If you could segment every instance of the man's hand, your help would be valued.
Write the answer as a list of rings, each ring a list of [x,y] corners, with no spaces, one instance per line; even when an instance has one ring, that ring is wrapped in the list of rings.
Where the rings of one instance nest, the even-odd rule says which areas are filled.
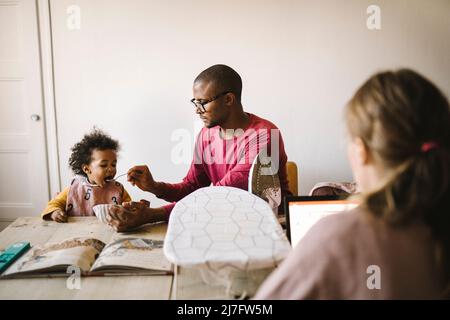
[[[139,166],[135,166],[128,170],[127,175],[127,180],[134,186],[138,186],[141,190],[151,192],[155,189],[156,182],[154,180],[150,172],[148,167],[145,165],[141,165]]]
[[[126,202],[122,203],[122,206],[115,205],[110,208],[109,213],[106,218],[108,222],[116,231],[121,232],[131,229],[135,228],[148,222],[145,218],[148,212],[150,203],[144,199],[139,202]]]
[[[68,218],[65,212],[61,210],[56,210],[51,213],[51,219],[59,223],[64,223],[68,221]]]

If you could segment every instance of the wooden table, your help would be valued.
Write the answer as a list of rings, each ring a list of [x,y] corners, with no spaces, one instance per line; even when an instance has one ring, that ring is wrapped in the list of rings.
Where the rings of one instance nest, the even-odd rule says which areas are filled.
[[[67,289],[66,278],[41,278],[0,280],[0,299],[122,299],[227,299],[224,288],[205,285],[196,269],[190,269],[176,268],[175,275],[141,276],[87,277],[81,278],[81,289]],[[58,223],[51,221],[45,221],[37,217],[23,217],[16,220],[0,233],[0,252],[12,244],[19,241],[29,241],[32,246],[53,242],[60,242],[72,237],[90,237],[97,238],[106,243],[121,237],[148,237],[154,239],[164,239],[168,224],[159,224],[147,225],[134,232],[118,233],[108,226],[102,223],[96,217],[70,217],[68,223]]]
[[[171,295],[173,276],[125,276],[103,277],[81,277],[81,288],[71,290],[66,287],[67,278],[45,278],[0,280],[0,299],[169,299]],[[69,223],[58,223],[51,221],[44,221],[37,217],[25,217],[18,219],[0,233],[0,251],[4,249],[13,243],[20,241],[29,241],[32,245],[40,245],[50,242],[59,242],[71,237],[82,237],[87,236],[97,238],[106,243],[116,238],[133,236],[142,237],[150,237],[154,239],[164,239],[167,224],[148,225],[133,233],[117,233],[110,227],[102,223],[95,217],[77,217],[69,218]]]

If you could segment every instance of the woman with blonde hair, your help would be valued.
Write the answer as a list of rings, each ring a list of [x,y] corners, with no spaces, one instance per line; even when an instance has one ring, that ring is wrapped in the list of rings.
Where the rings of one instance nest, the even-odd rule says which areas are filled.
[[[450,259],[450,107],[447,99],[437,87],[428,80],[414,71],[403,69],[398,71],[377,73],[361,86],[346,107],[345,116],[349,136],[348,153],[354,177],[361,191],[361,205],[350,212],[332,215],[320,220],[298,244],[289,257],[267,279],[256,294],[255,299],[429,299],[449,297]]]

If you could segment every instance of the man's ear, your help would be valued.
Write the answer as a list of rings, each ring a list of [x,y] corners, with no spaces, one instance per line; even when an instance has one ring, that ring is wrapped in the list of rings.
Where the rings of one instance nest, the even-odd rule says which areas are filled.
[[[225,98],[225,104],[228,105],[232,105],[234,104],[236,100],[236,95],[235,97],[234,93],[227,93],[224,98]]]
[[[356,137],[353,142],[354,142],[355,147],[356,159],[360,165],[367,165],[369,162],[369,157],[370,157],[368,148],[364,142],[360,137]]]

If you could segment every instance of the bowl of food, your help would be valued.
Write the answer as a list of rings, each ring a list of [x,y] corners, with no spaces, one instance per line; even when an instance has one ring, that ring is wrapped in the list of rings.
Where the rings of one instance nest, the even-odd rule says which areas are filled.
[[[93,208],[93,210],[97,218],[102,222],[106,224],[108,224],[107,217],[109,213],[109,209],[114,205],[112,204],[98,204],[100,205],[95,205]]]

